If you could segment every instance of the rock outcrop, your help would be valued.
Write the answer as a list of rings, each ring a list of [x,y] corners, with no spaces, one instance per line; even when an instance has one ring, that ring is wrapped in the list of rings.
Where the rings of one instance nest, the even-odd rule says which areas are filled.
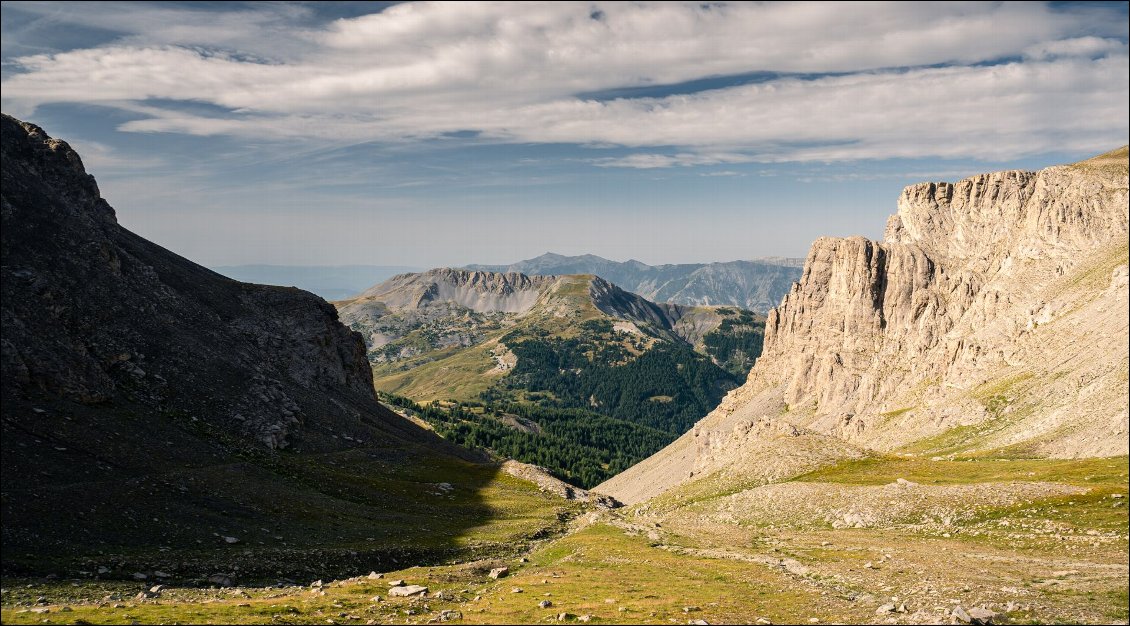
[[[771,419],[866,449],[942,454],[1001,448],[1057,458],[1127,454],[1127,387],[1128,339],[1127,242],[1128,224],[1127,157],[1126,148],[1088,161],[1031,172],[1010,171],[978,176],[955,183],[912,185],[903,192],[881,243],[859,237],[818,239],[812,246],[801,279],[767,317],[765,350],[744,386],[731,392],[716,410],[673,446],[597,489],[630,503],[647,497],[699,473],[715,471],[743,458],[746,445],[734,439],[734,429],[752,421]]]

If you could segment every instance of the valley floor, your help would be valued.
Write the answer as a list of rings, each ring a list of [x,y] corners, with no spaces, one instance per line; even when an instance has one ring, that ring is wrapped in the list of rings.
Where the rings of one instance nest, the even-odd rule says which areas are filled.
[[[1126,622],[1128,571],[1127,458],[1062,461],[978,459],[963,461],[932,461],[892,457],[844,463],[787,482],[713,494],[693,485],[631,509],[580,513],[565,532],[536,543],[525,555],[431,567],[416,567],[311,586],[212,588],[169,587],[149,598],[134,597],[152,584],[85,580],[3,580],[3,623],[423,623],[532,623],[567,621],[602,623],[872,623],[949,623],[984,610],[997,614],[995,620],[1030,623]],[[429,587],[425,597],[389,598],[390,580]],[[491,568],[509,566],[510,575],[496,580],[487,576]]]

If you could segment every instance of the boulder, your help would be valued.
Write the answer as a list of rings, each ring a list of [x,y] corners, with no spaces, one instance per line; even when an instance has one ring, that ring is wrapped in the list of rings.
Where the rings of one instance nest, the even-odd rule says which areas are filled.
[[[502,567],[498,568],[494,568],[489,572],[488,576],[493,579],[497,579],[505,577],[509,575],[509,569],[506,567]]]
[[[407,585],[403,586],[398,586],[390,588],[389,593],[389,597],[408,597],[426,594],[428,591],[428,587],[419,585]]]
[[[989,609],[981,607],[974,607],[968,610],[968,615],[970,619],[970,623],[977,625],[986,625],[993,624],[998,617],[997,613]]]

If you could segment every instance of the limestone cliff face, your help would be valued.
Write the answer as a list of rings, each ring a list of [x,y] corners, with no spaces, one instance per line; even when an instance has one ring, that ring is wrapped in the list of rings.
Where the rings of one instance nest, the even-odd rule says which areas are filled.
[[[1008,171],[978,176],[958,182],[917,184],[904,190],[881,243],[861,238],[823,238],[813,243],[800,280],[767,317],[765,350],[744,386],[734,391],[682,441],[648,461],[650,472],[634,469],[608,483],[607,492],[629,502],[657,493],[672,481],[734,465],[749,449],[747,424],[767,419],[791,424],[805,432],[865,448],[939,453],[1006,448],[1047,456],[1093,456],[1127,454],[1128,291],[1126,287],[1128,214],[1126,149],[1081,163],[1033,172]]]

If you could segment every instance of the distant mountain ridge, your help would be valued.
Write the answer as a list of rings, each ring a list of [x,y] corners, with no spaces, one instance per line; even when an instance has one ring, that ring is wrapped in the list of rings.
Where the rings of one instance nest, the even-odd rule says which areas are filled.
[[[516,272],[531,275],[563,275],[592,274],[657,303],[669,302],[686,305],[735,306],[762,313],[776,306],[800,277],[804,259],[780,257],[712,263],[668,264],[652,266],[633,259],[623,262],[612,261],[595,255],[568,256],[552,253],[508,265],[467,265],[467,269],[505,273]]]

